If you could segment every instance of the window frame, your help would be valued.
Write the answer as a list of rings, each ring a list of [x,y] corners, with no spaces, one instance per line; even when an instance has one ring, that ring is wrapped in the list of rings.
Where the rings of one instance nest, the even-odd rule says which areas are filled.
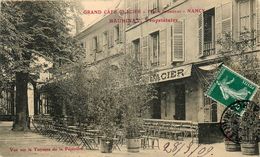
[[[151,58],[150,57],[151,64],[150,62],[151,67],[158,67],[160,64],[160,31],[156,31],[152,33],[149,36],[151,43],[149,43],[150,47],[150,56]],[[154,42],[156,42],[156,46],[157,50],[158,51],[154,52],[155,50]],[[153,40],[156,38],[156,41]]]

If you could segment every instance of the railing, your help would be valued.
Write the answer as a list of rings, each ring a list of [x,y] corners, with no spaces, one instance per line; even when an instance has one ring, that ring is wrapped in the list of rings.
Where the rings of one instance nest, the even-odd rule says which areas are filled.
[[[195,123],[191,121],[172,120],[153,119],[144,119],[144,127],[151,136],[154,136],[166,138],[173,139],[177,140],[181,138],[182,139],[186,137],[190,137],[193,139],[197,139],[198,135],[198,123]]]
[[[204,43],[203,52],[203,56],[207,56],[215,54],[215,46],[214,42],[206,42]]]

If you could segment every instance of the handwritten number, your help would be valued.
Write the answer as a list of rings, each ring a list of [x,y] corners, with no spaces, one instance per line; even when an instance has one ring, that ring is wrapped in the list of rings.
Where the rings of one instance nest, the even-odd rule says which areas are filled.
[[[200,156],[197,156],[197,157],[203,157],[203,156],[206,156],[207,154],[213,150],[214,147],[211,146],[207,149],[207,152],[204,154]],[[204,153],[206,149],[205,147],[203,148],[198,152],[198,155],[202,154],[202,153]],[[204,151],[203,152],[201,152],[202,149],[204,149]],[[205,148],[205,149],[204,148]]]
[[[170,142],[169,142],[165,143],[166,144],[162,147],[165,148],[162,150],[168,153],[172,152],[170,151],[172,150],[167,150],[168,146],[169,148]]]
[[[184,144],[172,155],[174,156],[186,145]],[[181,144],[181,143],[180,142],[180,144]]]
[[[181,151],[186,144],[181,142],[176,142],[173,144],[173,148],[169,148],[170,146],[170,142],[166,142],[168,143],[165,143],[163,147],[163,151],[165,151],[167,153],[174,153],[172,154],[173,156],[177,155],[177,153]],[[212,146],[207,149],[207,147],[204,147],[199,150],[197,154],[197,157],[201,157],[205,156],[215,148],[213,147]],[[189,152],[190,152],[188,156],[186,157],[190,157],[194,152],[198,150],[201,145],[202,144],[198,144],[198,145],[192,152],[191,149],[194,143],[193,142],[192,140],[187,147],[186,145],[186,149],[188,149],[183,153],[185,154]]]
[[[185,155],[188,151],[189,153],[189,151],[193,144],[193,141],[191,141],[187,147],[187,151],[184,152]]]
[[[199,144],[196,149],[195,149],[186,157],[189,157],[202,145],[200,144]]]
[[[198,151],[198,155],[200,155],[206,151],[206,147],[204,147]]]

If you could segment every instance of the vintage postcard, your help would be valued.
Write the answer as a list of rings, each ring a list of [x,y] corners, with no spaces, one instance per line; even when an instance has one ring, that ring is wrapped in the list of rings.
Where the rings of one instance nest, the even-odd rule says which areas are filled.
[[[258,157],[260,150],[260,94],[259,90],[260,80],[260,0],[0,0],[0,157],[193,157],[242,157],[247,156]]]

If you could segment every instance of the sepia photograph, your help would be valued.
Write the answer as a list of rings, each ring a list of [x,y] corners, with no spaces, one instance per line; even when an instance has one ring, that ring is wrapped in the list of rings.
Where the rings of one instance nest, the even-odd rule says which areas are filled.
[[[260,151],[260,0],[0,0],[0,157],[260,157]]]

